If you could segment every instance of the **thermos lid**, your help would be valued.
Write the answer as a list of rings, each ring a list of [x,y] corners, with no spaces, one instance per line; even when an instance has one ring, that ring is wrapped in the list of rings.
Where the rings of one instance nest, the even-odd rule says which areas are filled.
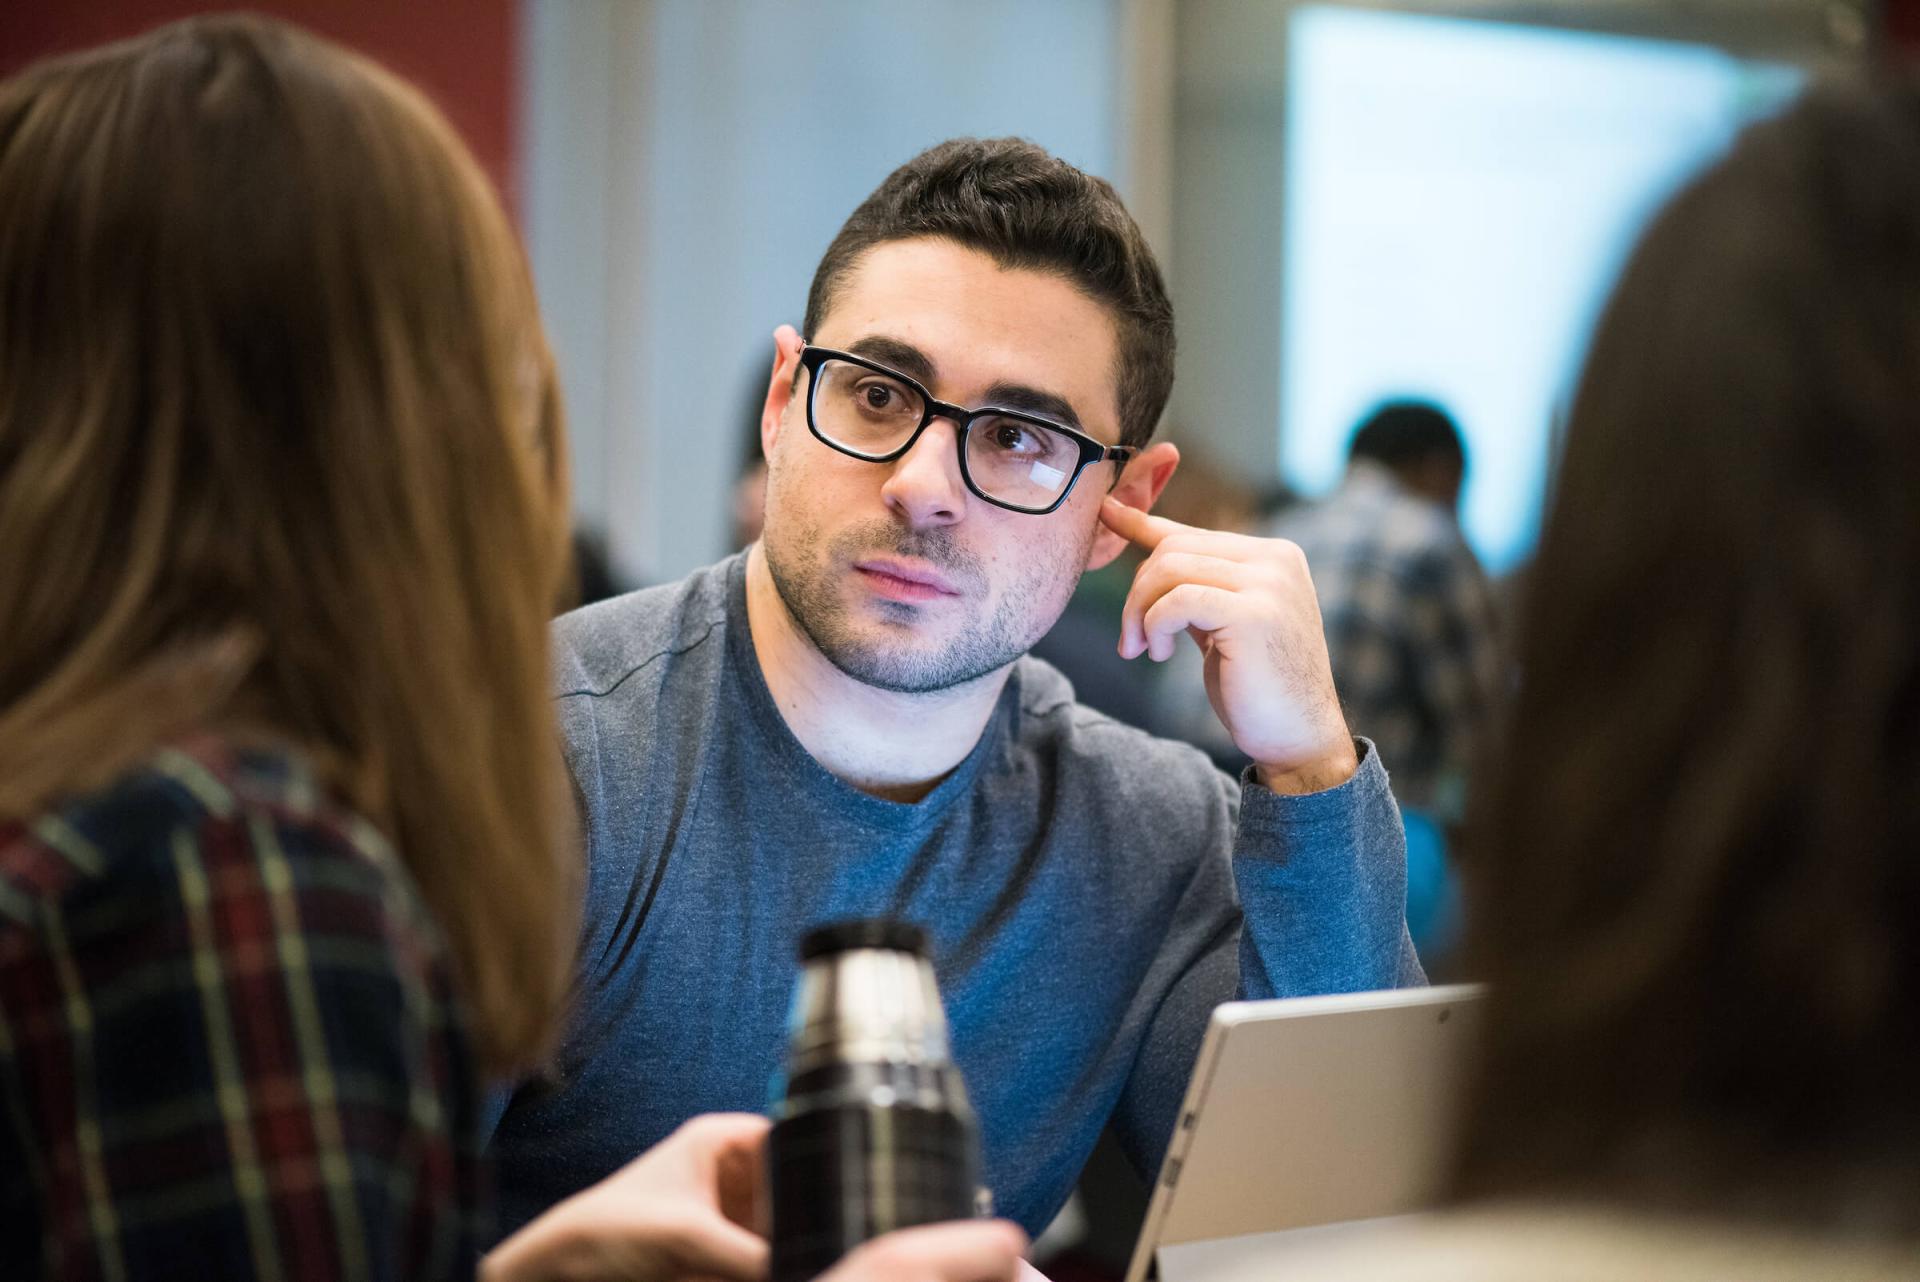
[[[790,1071],[795,1079],[825,1065],[837,1063],[896,1063],[936,1065],[950,1062],[947,1029],[925,930],[914,924],[892,920],[870,919],[828,923],[806,933],[799,948],[804,964],[789,1017]]]
[[[831,923],[816,928],[804,934],[800,946],[800,958],[803,963],[828,955],[856,949],[880,949],[908,953],[924,959],[929,957],[930,947],[926,931],[916,924],[890,919],[862,919]]]

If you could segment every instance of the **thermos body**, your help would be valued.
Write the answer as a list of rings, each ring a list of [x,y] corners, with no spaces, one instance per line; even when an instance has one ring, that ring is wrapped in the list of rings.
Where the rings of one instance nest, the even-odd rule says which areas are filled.
[[[948,1047],[946,1026],[922,931],[899,922],[840,923],[810,933],[802,946],[803,970],[790,1021],[790,1059],[785,1091],[775,1104],[769,1155],[772,1214],[772,1282],[798,1282],[818,1276],[860,1243],[894,1229],[973,1216],[979,1201],[980,1173],[978,1128]]]

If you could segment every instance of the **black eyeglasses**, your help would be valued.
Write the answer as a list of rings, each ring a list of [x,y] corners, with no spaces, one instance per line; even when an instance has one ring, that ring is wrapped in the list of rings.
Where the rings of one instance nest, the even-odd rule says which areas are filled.
[[[1121,465],[1138,451],[1131,447],[1105,445],[1077,430],[1019,411],[990,407],[971,410],[934,399],[920,383],[902,373],[854,354],[807,345],[799,357],[811,376],[807,404],[808,425],[815,438],[846,455],[872,462],[890,462],[906,454],[935,417],[955,422],[961,475],[969,491],[990,504],[1018,512],[1044,516],[1060,507],[1087,466],[1111,459]]]

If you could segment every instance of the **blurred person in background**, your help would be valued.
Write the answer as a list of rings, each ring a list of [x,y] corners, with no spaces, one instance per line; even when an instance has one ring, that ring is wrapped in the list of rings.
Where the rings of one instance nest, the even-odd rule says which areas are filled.
[[[566,502],[559,401],[524,259],[487,181],[437,112],[412,88],[355,55],[276,22],[213,17],[31,68],[0,85],[0,1266],[8,1277],[377,1279],[762,1276],[767,1246],[743,1225],[757,1191],[764,1118],[701,1118],[503,1245],[491,1258],[480,1122],[483,1081],[541,1063],[566,1005],[581,881],[547,685],[547,617],[566,576]],[[965,1225],[892,1240],[847,1263],[844,1276],[1005,1277],[1021,1240],[1010,1226]]]
[[[1461,532],[1457,512],[1467,464],[1462,436],[1448,413],[1429,403],[1399,400],[1379,407],[1357,430],[1351,442],[1347,475],[1332,496],[1283,513],[1271,531],[1298,544],[1307,558],[1321,606],[1337,689],[1351,724],[1376,742],[1391,769],[1395,793],[1402,806],[1449,825],[1459,820],[1473,736],[1489,711],[1500,676],[1495,610],[1486,577]]]
[[[1462,434],[1445,410],[1420,401],[1393,401],[1379,407],[1354,433],[1346,478],[1332,496],[1282,513],[1269,532],[1296,542],[1306,556],[1319,598],[1337,691],[1351,724],[1378,744],[1402,809],[1407,841],[1407,918],[1417,946],[1431,968],[1447,969],[1460,924],[1457,886],[1450,851],[1464,802],[1474,739],[1490,713],[1502,673],[1496,604],[1489,583],[1458,525],[1458,508],[1467,462]]]
[[[504,1212],[515,1223],[616,1167],[691,1111],[762,1107],[782,1057],[795,942],[809,926],[842,917],[903,916],[928,928],[960,1066],[981,1122],[986,1173],[1001,1211],[1035,1232],[1055,1213],[1110,1118],[1141,1171],[1157,1170],[1211,1009],[1227,998],[1381,988],[1424,978],[1405,931],[1403,834],[1377,753],[1341,719],[1305,562],[1278,541],[1192,529],[1146,514],[1179,461],[1173,445],[1150,442],[1173,382],[1173,313],[1151,251],[1111,186],[1018,139],[941,143],[902,165],[850,216],[817,266],[801,332],[777,329],[760,418],[767,468],[764,530],[747,551],[670,584],[574,613],[559,622],[556,690],[591,863],[579,1007],[556,1067],[517,1089],[496,1130]],[[1056,621],[1083,572],[1111,563],[1130,541],[1149,550],[1100,645],[1163,660],[1190,627],[1209,647],[1202,688],[1253,766],[1236,781],[1188,746],[1157,739],[1082,707],[1058,672],[1025,653]]]
[[[568,590],[561,597],[561,612],[608,599],[630,589],[622,584],[613,571],[605,538],[599,531],[575,526],[570,541],[571,558]]]
[[[741,425],[734,478],[729,491],[731,526],[730,549],[738,553],[758,540],[763,532],[765,514],[767,467],[760,430],[765,394],[764,370],[757,358],[753,363],[743,389],[741,409],[736,421]]]
[[[1920,84],[1819,89],[1782,117],[1750,129],[1727,158],[1672,201],[1639,244],[1599,325],[1585,369],[1518,642],[1523,680],[1494,758],[1476,778],[1467,861],[1469,969],[1492,983],[1483,1045],[1466,1103],[1451,1208],[1285,1264],[1323,1282],[1504,1282],[1626,1278],[1649,1282],[1890,1279],[1920,1277],[1920,622]]]

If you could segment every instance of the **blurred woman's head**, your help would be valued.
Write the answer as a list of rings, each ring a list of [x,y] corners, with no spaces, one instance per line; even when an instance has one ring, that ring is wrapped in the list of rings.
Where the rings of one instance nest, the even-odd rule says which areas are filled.
[[[1750,133],[1659,216],[1629,264],[1592,343],[1522,630],[1523,681],[1497,767],[1484,772],[1469,873],[1478,974],[1495,981],[1495,1030],[1473,1098],[1460,1184],[1466,1194],[1585,1190],[1653,1203],[1831,1220],[1844,1214],[1915,1230],[1920,1222],[1920,828],[1920,91],[1826,89]]]
[[[438,113],[416,91],[363,59],[283,24],[226,16],[183,22],[123,44],[37,65],[0,86],[0,816],[30,814],[59,795],[102,783],[171,737],[204,728],[293,740],[398,846],[451,942],[490,1064],[522,1063],[544,1044],[567,979],[574,879],[558,828],[568,804],[545,695],[546,619],[562,583],[565,533],[562,441],[555,384],[523,257],[487,181]]]

